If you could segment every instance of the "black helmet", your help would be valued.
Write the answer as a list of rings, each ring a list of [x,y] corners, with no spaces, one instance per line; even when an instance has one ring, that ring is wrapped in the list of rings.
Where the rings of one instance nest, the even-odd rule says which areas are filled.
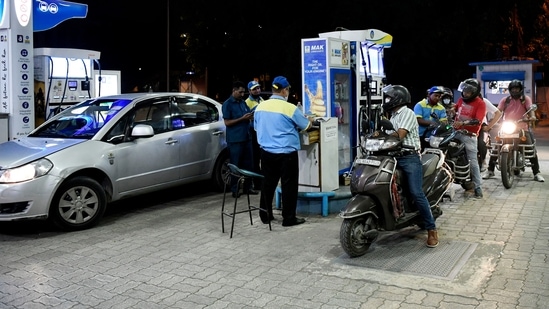
[[[517,99],[521,97],[524,93],[524,87],[520,80],[515,79],[511,81],[508,86],[508,90],[512,98]],[[519,90],[514,90],[513,92],[512,88],[519,88]]]
[[[480,95],[481,86],[478,80],[474,78],[470,78],[465,80],[459,84],[458,89],[462,94],[462,98],[464,102],[469,102],[471,101]],[[464,96],[464,92],[470,92],[470,94],[466,96]]]
[[[453,93],[452,89],[451,89],[447,87],[443,87],[444,89],[444,91],[441,97],[441,101],[443,105],[447,107],[452,104],[454,100]]]
[[[407,104],[411,103],[411,96],[407,88],[401,85],[387,85],[382,89],[384,96],[384,102],[382,105],[383,111],[390,111],[396,107]]]

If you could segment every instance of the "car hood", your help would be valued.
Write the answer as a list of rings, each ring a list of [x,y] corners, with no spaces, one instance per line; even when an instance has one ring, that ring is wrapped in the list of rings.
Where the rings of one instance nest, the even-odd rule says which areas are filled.
[[[63,149],[67,148],[86,141],[85,139],[65,139],[43,138],[32,138],[26,137],[16,141],[9,141],[0,144],[0,168],[8,168],[20,166],[51,154]]]

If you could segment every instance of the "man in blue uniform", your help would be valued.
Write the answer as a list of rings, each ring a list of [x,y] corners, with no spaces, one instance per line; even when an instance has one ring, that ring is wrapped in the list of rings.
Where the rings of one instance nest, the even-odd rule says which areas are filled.
[[[230,160],[231,163],[242,169],[253,171],[253,156],[252,143],[250,131],[250,122],[253,121],[253,114],[243,98],[245,93],[244,83],[238,81],[233,84],[231,96],[223,103],[222,110],[225,126],[226,124],[226,140],[228,145]],[[238,197],[240,194],[237,182],[237,177],[231,177],[231,188],[233,197]],[[248,181],[244,184],[243,193],[248,193],[254,195],[259,193],[251,188],[251,181]]]
[[[261,164],[264,177],[260,205],[266,212],[260,211],[260,218],[265,225],[274,219],[272,212],[272,203],[279,180],[281,181],[283,226],[291,226],[304,223],[305,219],[296,217],[299,172],[298,157],[298,151],[301,147],[300,143],[299,132],[307,129],[311,126],[311,122],[296,105],[287,102],[290,91],[290,85],[287,79],[281,75],[273,79],[272,90],[273,94],[270,99],[264,101],[256,107],[254,117],[254,124],[259,144],[261,148]]]

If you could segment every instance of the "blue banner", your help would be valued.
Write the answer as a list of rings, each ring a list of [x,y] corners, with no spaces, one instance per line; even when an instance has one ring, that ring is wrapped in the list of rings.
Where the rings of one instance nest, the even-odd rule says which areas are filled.
[[[33,31],[35,32],[44,31],[53,28],[62,22],[72,18],[84,18],[87,16],[88,6],[85,4],[81,4],[67,1],[57,0],[34,0]]]
[[[326,39],[320,39],[316,40],[303,40],[302,52],[303,54],[303,76],[304,88],[303,101],[304,112],[307,114],[314,114],[319,117],[330,116],[330,112],[325,102],[327,98],[327,81],[328,77],[327,62],[327,43]]]

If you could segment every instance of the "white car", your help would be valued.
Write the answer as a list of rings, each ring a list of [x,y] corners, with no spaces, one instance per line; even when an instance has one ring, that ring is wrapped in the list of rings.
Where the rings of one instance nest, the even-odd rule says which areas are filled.
[[[90,99],[65,110],[36,128],[27,136],[16,141],[10,141],[0,144],[0,221],[9,221],[33,219],[48,219],[64,230],[71,231],[89,228],[97,224],[103,215],[108,203],[125,198],[197,181],[210,180],[217,190],[223,190],[228,180],[227,164],[229,159],[225,136],[225,127],[222,115],[221,104],[205,96],[187,93],[132,93]]]

